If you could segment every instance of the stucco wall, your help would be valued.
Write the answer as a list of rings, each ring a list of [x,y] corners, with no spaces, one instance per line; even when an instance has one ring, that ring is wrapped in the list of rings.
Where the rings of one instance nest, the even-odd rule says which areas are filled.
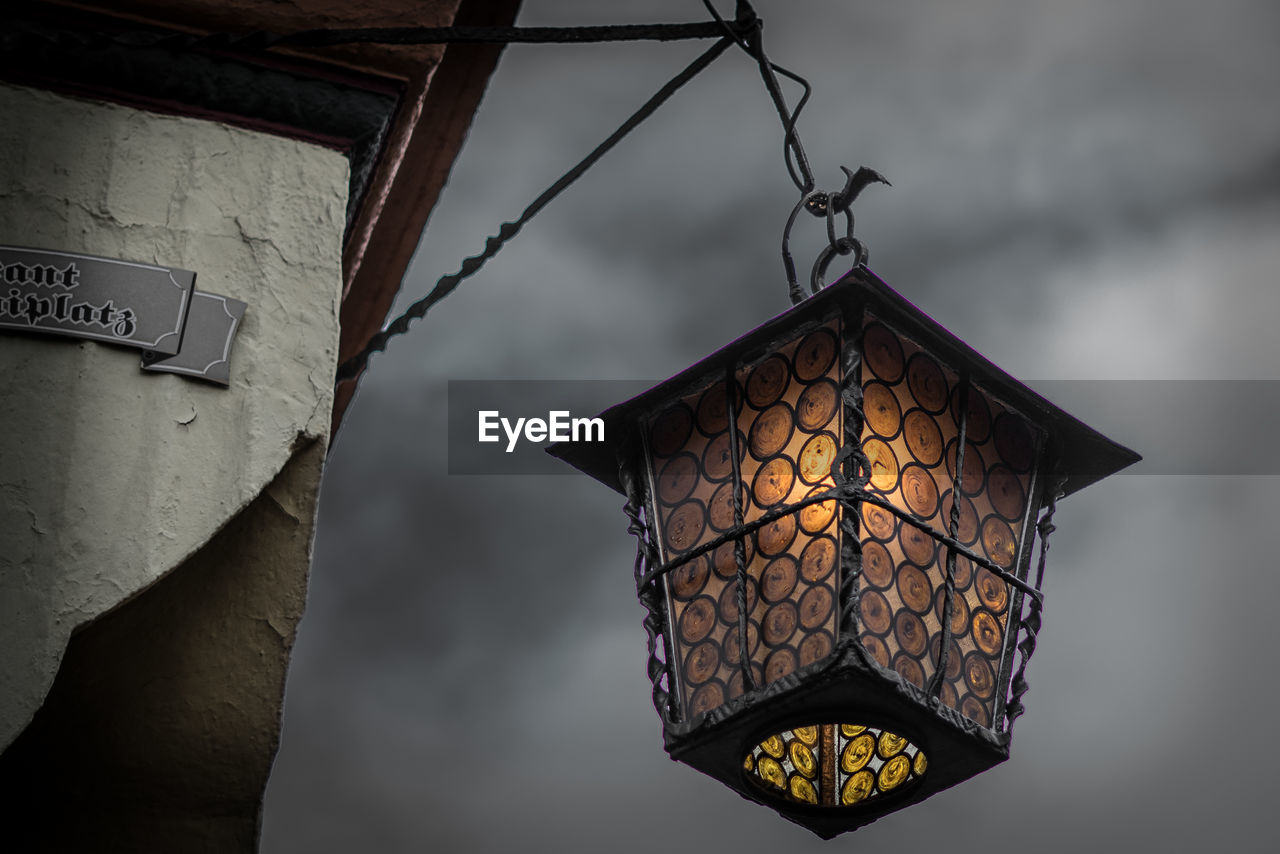
[[[196,551],[271,482],[298,448],[327,440],[337,342],[347,164],[343,155],[320,147],[205,121],[160,115],[9,86],[0,89],[0,243],[85,253],[195,270],[197,288],[241,299],[249,305],[231,356],[231,388],[224,389],[173,375],[142,373],[139,351],[61,338],[0,334],[0,749],[8,745],[27,724],[49,690],[71,631],[144,590]]]

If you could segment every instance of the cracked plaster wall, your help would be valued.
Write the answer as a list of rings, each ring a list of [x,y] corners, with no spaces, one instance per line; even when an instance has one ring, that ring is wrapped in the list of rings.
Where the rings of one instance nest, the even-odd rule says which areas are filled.
[[[26,727],[50,688],[72,631],[140,593],[194,553],[271,482],[299,448],[327,442],[337,348],[347,161],[339,152],[204,120],[167,116],[0,84],[0,239],[0,243],[75,252],[194,270],[197,288],[241,299],[249,305],[232,352],[229,390],[170,374],[142,373],[139,350],[49,336],[0,335],[0,750]],[[315,493],[319,467],[311,481],[297,488]]]

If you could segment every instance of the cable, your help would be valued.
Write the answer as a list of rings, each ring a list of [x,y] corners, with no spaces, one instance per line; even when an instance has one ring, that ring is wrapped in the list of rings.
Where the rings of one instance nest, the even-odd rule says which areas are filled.
[[[465,259],[457,272],[440,278],[430,293],[413,304],[385,328],[371,337],[362,350],[339,366],[335,380],[339,384],[356,379],[363,371],[371,355],[384,350],[389,340],[407,331],[412,321],[421,318],[435,305],[451,293],[462,281],[475,273],[491,258],[537,213],[571,184],[679,89],[735,43],[735,39],[727,34],[667,83],[603,142],[533,201],[516,220],[502,223],[496,235],[488,238],[483,252]]]

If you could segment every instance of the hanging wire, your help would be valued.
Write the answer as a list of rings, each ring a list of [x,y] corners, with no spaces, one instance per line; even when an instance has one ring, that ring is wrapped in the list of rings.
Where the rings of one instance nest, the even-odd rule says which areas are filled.
[[[443,276],[426,296],[417,301],[381,331],[373,335],[360,352],[338,366],[335,382],[339,384],[356,379],[363,371],[373,353],[383,351],[390,339],[406,332],[413,320],[420,319],[435,305],[455,290],[462,281],[476,272],[519,232],[521,228],[550,202],[566,189],[632,130],[653,113],[678,90],[734,44],[734,37],[725,35],[666,84],[603,142],[535,199],[516,220],[503,223],[495,236],[488,238],[483,252],[465,259],[456,273]],[[748,22],[738,21],[743,27]]]

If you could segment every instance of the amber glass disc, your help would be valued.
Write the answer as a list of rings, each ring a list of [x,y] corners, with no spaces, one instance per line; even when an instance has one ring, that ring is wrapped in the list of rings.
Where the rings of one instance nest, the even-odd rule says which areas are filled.
[[[733,527],[735,522],[735,513],[733,503],[733,493],[734,485],[731,480],[720,485],[712,496],[708,506],[708,516],[711,527],[718,532],[724,532]]]
[[[812,747],[817,746],[819,735],[819,728],[816,726],[803,726],[794,728],[792,731],[796,738],[806,745]]]
[[[718,610],[721,617],[727,624],[736,624],[738,617],[737,594],[736,582],[729,582],[720,593]],[[745,593],[748,615],[754,610],[757,599],[756,580],[748,575],[745,579]]]
[[[835,438],[829,433],[820,433],[811,437],[802,447],[799,459],[799,476],[806,484],[816,484],[832,476],[831,468],[838,450]]]
[[[817,794],[812,782],[803,776],[793,775],[789,780],[788,787],[791,794],[795,799],[811,804],[817,804]]]
[[[989,699],[994,694],[995,682],[994,674],[988,660],[984,655],[974,652],[966,656],[964,663],[964,679],[972,693],[983,700]]]
[[[904,605],[919,614],[926,614],[930,607],[933,594],[932,584],[925,572],[918,568],[909,564],[905,564],[898,568],[896,575],[896,584],[899,595]]]
[[[797,667],[797,659],[795,654],[791,649],[785,647],[774,650],[765,661],[765,679],[767,683],[772,683],[794,672]]]
[[[968,558],[958,554],[955,559],[954,568],[954,585],[957,590],[963,590],[968,586],[972,578],[972,574],[973,564]]]
[[[840,755],[840,768],[846,773],[853,774],[865,767],[875,753],[877,743],[876,738],[870,733],[864,732],[852,738],[845,746]]]
[[[826,530],[834,519],[837,511],[837,501],[833,499],[826,501],[808,505],[799,511],[799,523],[802,530],[808,534],[817,534]],[[818,486],[811,490],[806,498],[823,493],[829,489],[825,486]]]
[[[713,437],[719,433],[726,430],[728,425],[728,406],[725,385],[721,382],[713,385],[703,392],[697,405],[696,424],[699,430],[708,437]]]
[[[916,754],[912,767],[913,772],[918,776],[923,776],[927,769],[927,760],[925,752],[921,751]]]
[[[657,486],[659,500],[666,505],[673,505],[682,501],[692,493],[698,482],[699,476],[699,465],[696,457],[689,453],[681,453],[666,462],[658,475]]]
[[[952,601],[952,615],[951,626],[953,635],[958,636],[967,633],[969,626],[969,606],[965,597],[957,590]],[[939,587],[935,596],[935,615],[940,625],[943,621],[946,597],[945,587]]]
[[[788,597],[795,588],[798,580],[798,563],[792,556],[785,554],[773,559],[765,568],[760,577],[761,594],[766,601],[772,603],[779,602]]]
[[[899,544],[908,560],[921,567],[927,567],[933,564],[936,556],[936,544],[933,538],[915,525],[903,524],[899,533]]]
[[[982,526],[982,545],[988,557],[993,563],[1006,568],[1013,564],[1016,550],[1016,539],[1008,524],[998,517],[993,515],[986,518]]]
[[[975,643],[981,651],[992,657],[999,655],[1003,640],[1003,632],[1000,623],[990,612],[983,608],[974,610],[971,619],[972,631]]]
[[[861,508],[864,531],[879,540],[886,541],[892,538],[895,532],[896,522],[894,515],[884,508],[871,504],[864,503]]]
[[[871,590],[863,590],[859,598],[859,608],[863,626],[874,634],[883,635],[889,630],[892,624],[892,611],[886,598],[879,591]]]
[[[690,702],[690,709],[693,715],[699,715],[719,707],[724,704],[725,700],[724,686],[717,681],[713,680],[702,684],[694,693]]]
[[[736,659],[727,659],[731,664],[733,671],[728,683],[728,696],[733,699],[744,694],[743,678],[740,666],[731,663]],[[759,686],[765,684],[763,669],[759,664],[752,663],[751,668],[755,685]]]
[[[859,639],[861,644],[881,667],[888,667],[890,662],[890,657],[888,649],[886,645],[882,639],[872,634],[863,634]]]
[[[706,511],[701,502],[696,500],[689,500],[673,509],[666,519],[665,528],[665,537],[668,548],[674,552],[683,552],[696,545],[705,529],[706,521]]]
[[[880,735],[876,743],[876,752],[879,757],[883,759],[887,759],[901,753],[908,743],[904,737],[888,731],[883,731]]]
[[[792,461],[784,456],[777,456],[770,459],[759,468],[753,481],[752,492],[756,504],[762,508],[769,508],[785,500],[789,494],[795,479],[795,470]]]
[[[863,407],[866,425],[877,435],[886,439],[891,439],[896,436],[901,425],[901,411],[896,397],[889,387],[879,382],[871,382],[864,389]]]
[[[971,500],[962,496],[956,537],[963,544],[970,545],[976,541],[978,534],[978,517]],[[941,500],[942,522],[949,532],[951,518],[953,490],[948,490]]]
[[[889,383],[896,383],[902,378],[904,358],[902,348],[897,336],[885,327],[877,324],[869,326],[864,330],[863,347],[865,363],[878,378]]]
[[[959,709],[959,701],[955,687],[952,682],[944,682],[939,692],[939,697],[942,703],[953,709]]]
[[[982,604],[996,614],[1003,612],[1008,602],[1008,587],[1002,579],[984,567],[979,567],[975,583],[975,589]]]
[[[985,479],[985,472],[984,463],[978,447],[966,441],[962,495],[975,495],[982,491]],[[952,440],[948,443],[945,454],[947,474],[954,480],[956,476],[955,469],[956,450],[958,446],[956,441]]]
[[[786,775],[781,766],[772,756],[764,756],[758,761],[757,772],[762,779],[778,788],[784,788],[786,785]]]
[[[905,653],[898,653],[893,662],[893,669],[898,673],[908,682],[918,687],[924,688],[924,670],[919,661]]]
[[[890,492],[897,486],[899,469],[898,460],[891,447],[883,441],[878,439],[868,439],[863,444],[863,450],[867,457],[871,472],[870,487],[883,492]]]
[[[968,440],[980,444],[986,442],[990,435],[991,425],[991,415],[983,394],[975,388],[971,387],[968,396],[968,420],[966,426],[966,436]],[[960,423],[959,411],[960,384],[954,388],[951,398],[951,413],[956,425]]]
[[[747,402],[756,409],[763,409],[775,402],[781,397],[790,381],[790,368],[785,357],[775,353],[767,358],[753,369],[746,383],[746,392]]]
[[[1008,521],[1017,523],[1021,518],[1026,507],[1025,494],[1021,479],[1008,467],[1001,465],[994,465],[987,474],[987,494],[995,510]]]
[[[873,586],[880,589],[887,589],[893,582],[895,576],[893,562],[888,550],[881,543],[874,541],[868,541],[862,545],[862,574],[864,579]]]
[[[717,575],[725,579],[732,579],[736,577],[737,567],[735,552],[737,540],[727,542],[716,548],[711,555],[713,568]],[[747,537],[743,539],[745,554],[745,564],[749,566],[755,556],[755,545],[752,538]]]
[[[796,377],[803,382],[808,383],[827,373],[837,355],[837,341],[835,336],[829,329],[820,328],[807,335],[796,349],[794,357],[794,366]]]
[[[841,803],[845,806],[852,806],[861,802],[870,796],[874,790],[876,777],[869,771],[862,770],[847,779],[842,788],[841,795]]]
[[[775,734],[768,737],[759,744],[762,750],[771,757],[780,760],[785,756],[786,750],[786,744],[782,735]]]
[[[828,536],[814,538],[806,545],[801,553],[800,564],[800,573],[802,578],[811,583],[816,583],[826,578],[833,570],[836,564],[837,554],[836,540]]]
[[[654,422],[650,432],[650,444],[652,452],[657,456],[662,457],[670,456],[683,448],[691,435],[693,423],[693,415],[689,407],[681,403],[677,403],[662,413]]]
[[[881,768],[877,777],[878,788],[883,792],[887,792],[902,784],[910,774],[911,768],[911,761],[905,755],[898,755],[886,762]]]
[[[939,507],[938,487],[926,468],[912,462],[902,468],[900,478],[903,496],[909,510],[924,519],[929,519],[936,513]]]
[[[701,596],[689,602],[683,609],[679,619],[679,628],[681,639],[688,644],[695,644],[707,637],[716,624],[716,609],[714,600],[707,596]]]
[[[757,530],[756,535],[758,550],[763,554],[770,557],[780,554],[787,549],[795,538],[797,525],[794,513],[777,519],[763,526]]]
[[[990,727],[989,715],[985,704],[972,695],[967,695],[960,701],[960,711],[968,718],[985,727]]]
[[[1034,456],[1034,446],[1031,436],[1021,418],[1011,413],[1006,412],[997,417],[994,426],[995,449],[1002,461],[1017,472],[1024,473],[1030,470]]]
[[[953,680],[960,676],[962,664],[962,654],[954,638],[948,647],[948,654],[945,675],[948,680]],[[930,643],[930,660],[934,665],[935,671],[940,658],[942,634],[935,634]]]
[[[831,638],[826,632],[816,632],[806,636],[801,642],[798,649],[800,666],[806,666],[822,659],[829,655],[834,647]]]
[[[701,684],[714,676],[721,663],[719,647],[712,641],[705,641],[694,646],[686,657],[684,663],[683,674],[688,682],[695,685]]]
[[[785,601],[771,606],[762,619],[762,638],[765,644],[771,647],[779,646],[787,642],[796,631],[799,617],[796,605],[789,601]]]
[[[732,457],[730,453],[730,432],[726,430],[708,443],[702,457],[702,471],[707,480],[714,481],[720,481],[732,475]],[[745,459],[746,449],[746,438],[739,430],[737,435],[739,462]]]
[[[817,762],[811,749],[798,738],[790,743],[788,752],[793,766],[799,773],[808,778],[814,778],[818,772]]]
[[[748,440],[748,446],[751,453],[756,459],[763,460],[775,455],[787,445],[794,429],[793,414],[790,406],[784,401],[771,406],[759,415],[751,425]]]
[[[810,587],[800,598],[799,611],[801,626],[806,629],[813,630],[825,624],[832,614],[834,604],[834,600],[830,589],[825,586]]]
[[[910,611],[899,610],[894,618],[894,635],[901,649],[916,658],[923,656],[927,646],[927,632],[923,622],[916,614]]]
[[[837,411],[840,400],[839,388],[835,382],[829,379],[822,379],[806,387],[799,397],[796,408],[796,421],[802,430],[812,432],[821,429],[829,423]]]
[[[944,374],[936,362],[929,356],[923,353],[917,353],[910,358],[907,366],[908,384],[912,397],[920,407],[933,414],[941,413],[948,404],[949,389]]]
[[[705,586],[710,573],[710,569],[706,557],[702,556],[679,566],[672,570],[670,574],[672,594],[678,599],[687,600],[700,593]]]
[[[941,431],[935,419],[922,409],[912,409],[904,418],[904,434],[909,451],[914,459],[925,466],[934,466],[941,460],[944,449]]]
[[[736,623],[725,631],[721,639],[721,648],[724,660],[729,666],[736,668],[740,662],[739,632]],[[757,625],[754,621],[749,620],[747,624],[747,634],[749,654],[753,657],[759,646],[759,631]]]

